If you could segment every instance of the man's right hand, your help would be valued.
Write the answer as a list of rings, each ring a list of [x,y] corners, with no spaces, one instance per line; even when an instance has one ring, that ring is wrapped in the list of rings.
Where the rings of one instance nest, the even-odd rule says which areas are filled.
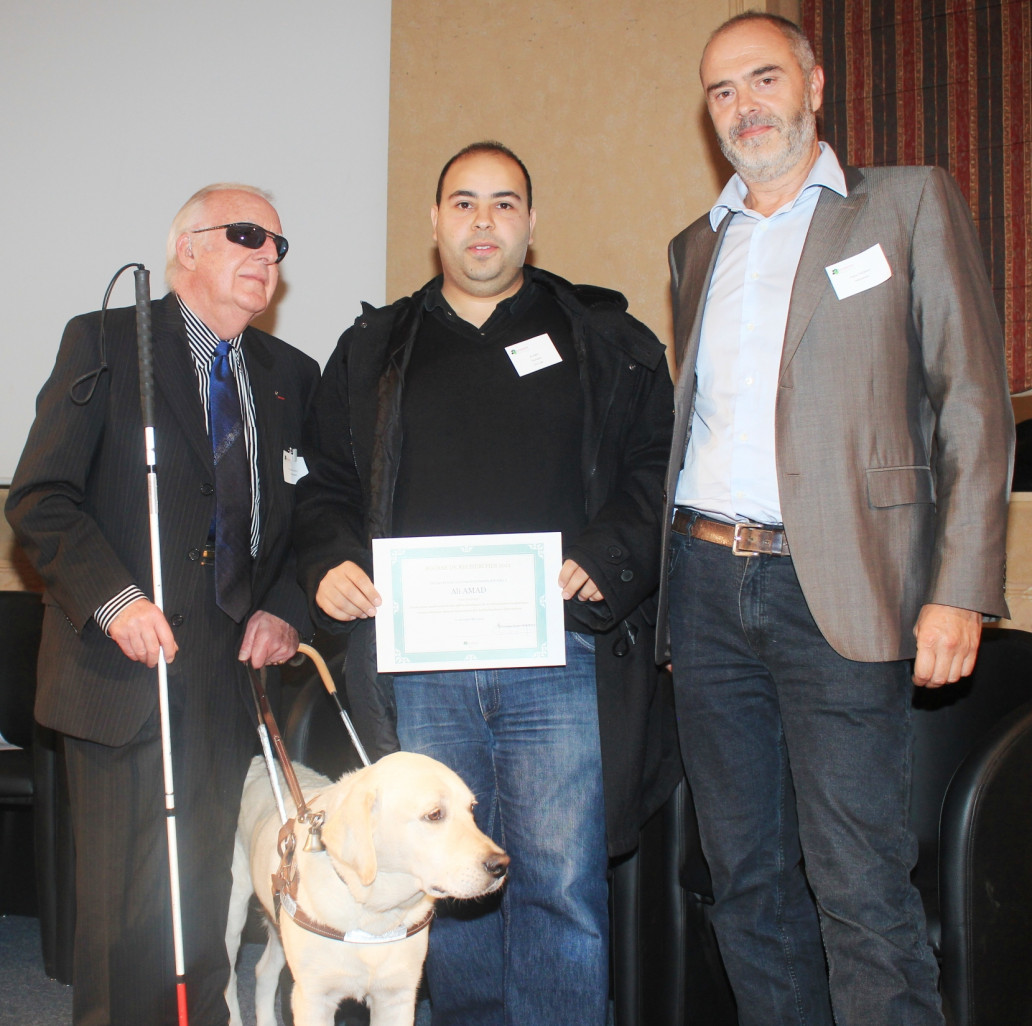
[[[316,604],[328,616],[339,621],[349,621],[374,617],[382,600],[367,573],[353,561],[346,561],[327,572],[319,584],[316,596]]]
[[[145,663],[148,667],[155,668],[162,648],[167,664],[172,662],[178,649],[172,630],[160,609],[148,599],[142,598],[132,602],[121,611],[108,626],[108,633],[128,658]]]

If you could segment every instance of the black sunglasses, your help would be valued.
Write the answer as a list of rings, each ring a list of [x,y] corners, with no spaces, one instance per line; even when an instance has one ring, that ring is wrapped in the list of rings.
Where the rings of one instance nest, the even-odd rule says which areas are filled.
[[[240,223],[223,224],[205,228],[192,230],[192,234],[222,229],[226,229],[226,237],[228,241],[253,250],[259,250],[271,236],[277,252],[277,263],[281,262],[287,253],[289,244],[286,238],[281,235],[276,234],[256,224],[244,222]]]

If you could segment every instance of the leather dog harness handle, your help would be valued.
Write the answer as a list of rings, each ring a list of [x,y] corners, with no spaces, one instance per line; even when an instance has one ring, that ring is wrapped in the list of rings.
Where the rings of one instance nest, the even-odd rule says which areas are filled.
[[[276,720],[269,704],[260,674],[249,664],[248,669],[254,691],[257,698],[261,715],[269,734],[293,800],[298,810],[297,820],[303,820],[309,811],[291,762],[287,754]]]

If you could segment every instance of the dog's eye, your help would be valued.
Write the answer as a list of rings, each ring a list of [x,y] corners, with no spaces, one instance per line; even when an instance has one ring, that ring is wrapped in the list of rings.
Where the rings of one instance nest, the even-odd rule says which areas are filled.
[[[444,811],[440,808],[435,808],[423,816],[424,820],[431,822],[438,822],[444,819],[445,815]]]

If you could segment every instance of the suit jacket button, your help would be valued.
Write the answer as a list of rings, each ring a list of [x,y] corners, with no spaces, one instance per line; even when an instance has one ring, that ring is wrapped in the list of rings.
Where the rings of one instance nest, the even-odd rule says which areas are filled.
[[[620,575],[620,579],[625,582],[629,582],[633,579],[634,575],[633,571],[629,569],[624,569]]]
[[[201,485],[200,490],[201,494],[205,496],[211,496],[214,492],[214,487],[210,482],[206,482]]]
[[[613,545],[608,548],[608,555],[611,560],[619,560],[623,555],[622,549],[619,546]]]
[[[170,623],[172,627],[178,627],[182,625],[184,618],[182,614],[176,613],[170,619]]]
[[[192,548],[188,553],[188,560],[195,561],[199,559],[201,555],[201,551],[196,548]]]

